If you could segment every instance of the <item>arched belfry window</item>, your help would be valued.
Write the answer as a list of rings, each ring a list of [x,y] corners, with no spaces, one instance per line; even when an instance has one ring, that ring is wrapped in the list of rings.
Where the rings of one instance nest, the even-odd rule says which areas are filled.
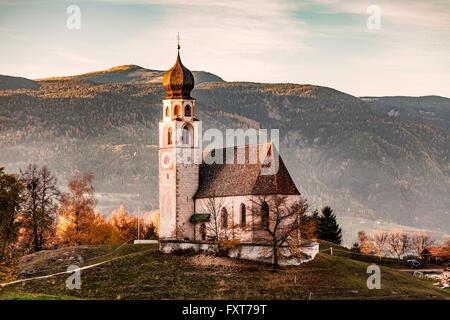
[[[264,227],[268,227],[269,225],[269,205],[264,201],[261,205],[261,225]]]
[[[167,143],[168,145],[172,145],[172,128],[169,128],[167,132]]]
[[[170,116],[170,107],[166,107],[165,110],[165,116],[168,117]]]
[[[180,116],[181,114],[181,107],[178,105],[177,104],[174,108],[174,115],[176,116]]]
[[[228,226],[228,213],[226,208],[224,206],[221,210],[221,225],[222,229],[226,229]]]
[[[186,117],[190,117],[192,114],[192,107],[190,105],[186,105],[185,107],[184,114]]]
[[[188,126],[184,126],[182,132],[182,140],[183,144],[190,144],[191,140],[190,134],[191,134]]]
[[[244,227],[246,226],[246,208],[244,204],[242,203],[240,206],[241,222],[241,226]]]

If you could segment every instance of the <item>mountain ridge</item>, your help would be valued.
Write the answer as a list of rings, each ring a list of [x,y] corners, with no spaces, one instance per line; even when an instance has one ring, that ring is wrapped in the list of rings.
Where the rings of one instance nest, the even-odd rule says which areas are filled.
[[[81,79],[99,83],[114,83],[137,84],[161,83],[165,71],[145,68],[140,66],[131,64],[132,65],[120,65],[105,70],[101,70],[75,75],[33,79],[37,81],[74,80],[81,80]],[[214,74],[204,71],[192,71],[197,85],[204,82],[225,82],[222,78]]]
[[[408,100],[394,98],[368,101],[328,87],[294,84],[270,84],[246,82],[203,82],[196,86],[192,94],[197,100],[198,115],[204,122],[203,128],[244,128],[280,129],[281,154],[301,193],[306,196],[314,207],[330,204],[339,215],[351,215],[450,231],[450,198],[450,130],[446,123],[446,113],[439,112],[450,107],[445,100],[439,105],[428,105],[426,101],[409,97],[415,103],[413,115],[407,117]],[[57,174],[62,185],[76,172],[91,171],[95,173],[101,212],[108,213],[122,202],[132,211],[144,194],[146,209],[157,209],[157,128],[161,113],[161,104],[164,94],[160,83],[128,83],[94,82],[76,77],[68,79],[39,80],[39,89],[0,90],[0,144],[4,151],[0,156],[0,164],[10,171],[16,171],[31,162],[49,165]],[[420,112],[426,105],[435,113],[433,117],[423,116]],[[393,104],[399,109],[399,114],[389,113]]]

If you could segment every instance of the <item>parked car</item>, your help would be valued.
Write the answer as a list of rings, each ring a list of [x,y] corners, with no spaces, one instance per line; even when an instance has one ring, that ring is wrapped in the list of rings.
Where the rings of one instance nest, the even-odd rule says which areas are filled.
[[[414,259],[411,259],[406,261],[407,265],[412,269],[416,269],[420,268],[421,265],[420,262]]]

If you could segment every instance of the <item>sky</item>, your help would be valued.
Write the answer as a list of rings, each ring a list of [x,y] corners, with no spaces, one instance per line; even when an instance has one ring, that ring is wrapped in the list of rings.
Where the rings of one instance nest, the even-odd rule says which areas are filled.
[[[99,0],[95,1],[19,0],[0,0],[0,74],[36,78],[79,74],[126,64],[135,64],[149,69],[166,70],[173,65],[176,55],[177,32],[180,32],[182,61],[190,70],[204,70],[218,75],[227,81],[240,81],[313,84],[330,87],[357,96],[407,95],[411,96],[436,95],[450,97],[450,0],[444,0],[370,0],[198,0],[194,1],[170,0]],[[73,11],[66,13],[69,5],[76,5],[80,10],[79,29],[67,28],[68,19],[73,22]]]

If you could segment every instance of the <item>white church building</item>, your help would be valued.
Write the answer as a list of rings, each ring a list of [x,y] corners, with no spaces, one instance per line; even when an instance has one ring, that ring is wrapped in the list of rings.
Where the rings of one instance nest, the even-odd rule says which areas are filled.
[[[288,202],[299,201],[300,194],[283,161],[271,143],[238,146],[230,148],[203,150],[202,141],[202,122],[197,116],[196,101],[191,95],[194,85],[194,75],[181,63],[179,48],[175,65],[163,76],[163,85],[167,97],[163,100],[162,119],[159,124],[159,172],[160,250],[167,253],[177,249],[209,250],[211,245],[210,239],[212,214],[216,218],[219,231],[226,234],[227,239],[239,240],[240,248],[232,255],[255,260],[267,260],[271,257],[261,257],[261,247],[258,241],[262,235],[251,225],[267,223],[269,212],[269,206],[257,204],[257,200],[264,196],[279,195],[286,196]],[[313,243],[304,247],[304,253],[312,259],[318,251],[318,245]],[[266,168],[277,162],[273,169]],[[225,161],[229,156],[235,161]]]

